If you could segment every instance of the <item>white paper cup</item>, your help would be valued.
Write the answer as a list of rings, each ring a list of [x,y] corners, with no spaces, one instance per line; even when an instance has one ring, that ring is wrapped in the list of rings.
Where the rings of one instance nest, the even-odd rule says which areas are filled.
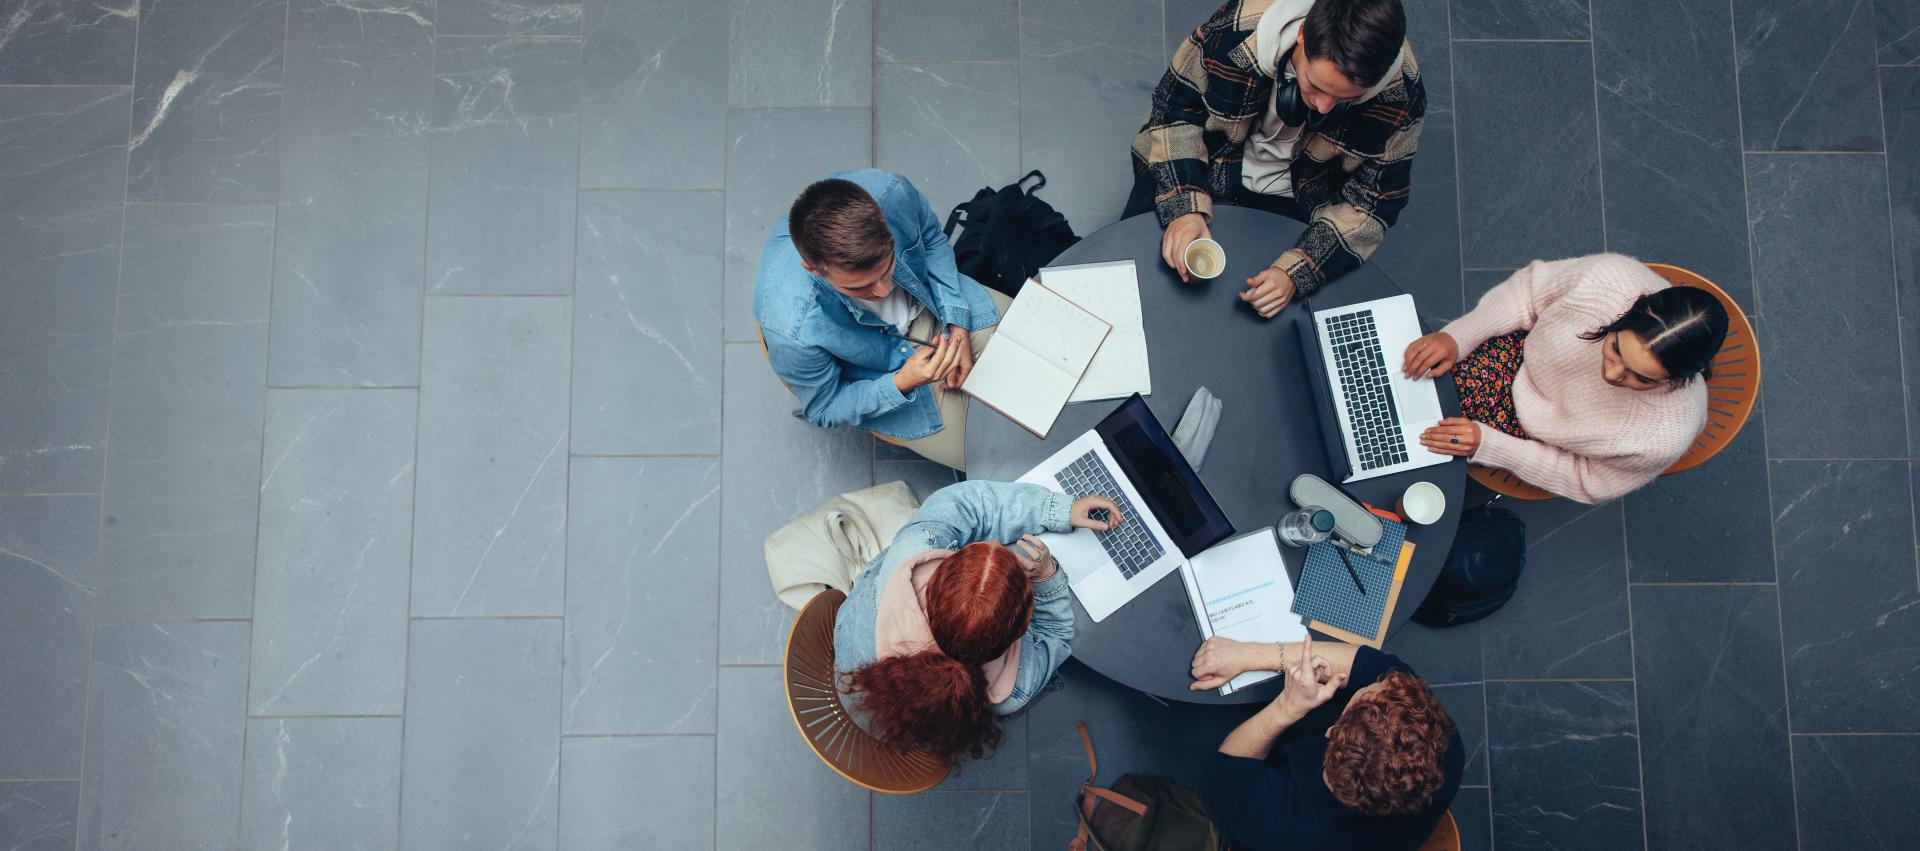
[[[1428,525],[1438,521],[1444,513],[1446,503],[1444,492],[1436,485],[1430,482],[1420,481],[1409,486],[1398,500],[1396,507],[1399,513],[1415,524]]]
[[[1225,256],[1223,248],[1215,241],[1209,238],[1200,238],[1190,242],[1184,252],[1184,259],[1188,272],[1195,277],[1205,279],[1215,278],[1223,272],[1225,267]]]

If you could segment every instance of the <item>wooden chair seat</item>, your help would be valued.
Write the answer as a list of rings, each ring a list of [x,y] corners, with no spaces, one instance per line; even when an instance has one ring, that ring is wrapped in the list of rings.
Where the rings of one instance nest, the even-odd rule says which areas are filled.
[[[1721,288],[1696,273],[1670,264],[1648,263],[1648,267],[1674,286],[1687,286],[1708,291],[1721,303],[1728,316],[1728,328],[1724,343],[1712,363],[1713,375],[1707,384],[1708,408],[1707,424],[1682,457],[1661,474],[1672,475],[1700,465],[1730,444],[1747,422],[1756,403],[1761,379],[1760,351],[1751,323],[1743,309]],[[1475,481],[1501,495],[1522,500],[1552,499],[1554,494],[1525,482],[1508,471],[1471,464],[1468,473]]]
[[[783,667],[789,710],[797,728],[815,754],[839,775],[870,791],[892,794],[916,794],[936,786],[948,775],[948,767],[928,753],[895,751],[857,726],[849,715],[835,686],[833,631],[836,614],[847,595],[837,590],[826,590],[811,599],[795,620],[788,637]]]
[[[1461,851],[1462,845],[1461,838],[1457,824],[1450,812],[1446,812],[1429,839],[1421,846],[1420,851]]]

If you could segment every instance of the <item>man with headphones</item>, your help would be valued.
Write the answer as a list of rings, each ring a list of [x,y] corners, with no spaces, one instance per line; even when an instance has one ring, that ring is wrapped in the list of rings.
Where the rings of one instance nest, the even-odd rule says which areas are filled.
[[[1307,295],[1367,260],[1408,202],[1411,166],[1426,105],[1416,60],[1405,40],[1406,26],[1401,0],[1230,0],[1181,43],[1153,95],[1150,111],[1131,148],[1136,183],[1123,217],[1155,210],[1163,227],[1162,258],[1186,281],[1185,249],[1193,240],[1208,236],[1213,203],[1237,204],[1281,213],[1309,224],[1300,239],[1247,284],[1240,297],[1267,319],[1275,315],[1296,295]]]

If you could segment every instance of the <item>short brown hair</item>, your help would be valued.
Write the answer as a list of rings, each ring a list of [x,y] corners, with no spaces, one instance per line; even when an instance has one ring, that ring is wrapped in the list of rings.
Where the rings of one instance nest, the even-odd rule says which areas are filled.
[[[1365,89],[1377,85],[1395,70],[1406,36],[1406,22],[1401,0],[1316,0],[1307,13],[1303,30],[1307,57],[1315,59],[1328,59],[1355,85]]]
[[[893,239],[879,205],[869,193],[851,181],[836,178],[818,181],[808,186],[795,201],[789,214],[789,233],[795,248],[806,262],[818,269],[868,270],[885,259],[893,252]]]
[[[1444,782],[1445,757],[1455,725],[1423,679],[1395,669],[1378,680],[1382,687],[1364,700],[1352,704],[1330,728],[1323,772],[1330,791],[1343,806],[1363,814],[1377,816],[1412,813],[1429,804]]]

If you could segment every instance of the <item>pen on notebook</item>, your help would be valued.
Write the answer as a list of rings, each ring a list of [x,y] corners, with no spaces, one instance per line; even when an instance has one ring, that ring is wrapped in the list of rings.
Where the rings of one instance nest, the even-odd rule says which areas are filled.
[[[1336,545],[1335,548],[1339,555],[1356,588],[1364,595],[1368,594],[1349,558],[1345,547]]]

